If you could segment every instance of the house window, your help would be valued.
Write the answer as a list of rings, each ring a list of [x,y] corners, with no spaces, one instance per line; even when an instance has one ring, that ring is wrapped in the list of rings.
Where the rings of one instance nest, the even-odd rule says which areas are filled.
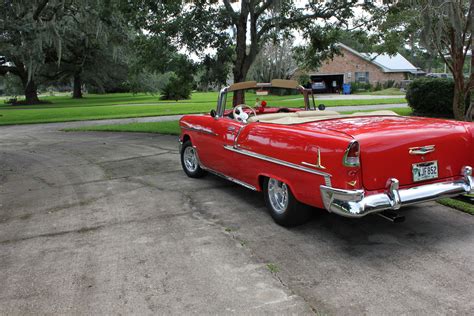
[[[369,83],[369,72],[355,72],[355,81],[358,82],[365,83]]]

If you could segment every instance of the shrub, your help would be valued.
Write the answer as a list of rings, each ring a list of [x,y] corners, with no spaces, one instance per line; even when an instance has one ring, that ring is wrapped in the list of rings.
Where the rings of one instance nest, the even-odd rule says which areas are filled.
[[[369,83],[355,82],[351,82],[351,93],[352,93],[360,91],[369,91],[372,89],[372,85]]]
[[[384,82],[383,85],[383,89],[387,89],[389,88],[396,87],[395,84],[396,86],[396,82],[393,80],[388,80]]]
[[[172,76],[161,92],[160,100],[176,100],[176,101],[185,99],[189,99],[191,94],[192,88],[191,84],[183,81],[183,80],[176,76]]]
[[[451,79],[431,78],[419,78],[421,79],[416,79],[409,84],[407,88],[406,98],[410,107],[413,109],[414,114],[426,116],[439,117],[453,117],[452,105],[454,90],[454,83]]]
[[[381,82],[378,81],[375,86],[374,88],[373,86],[373,91],[381,91],[383,87]]]

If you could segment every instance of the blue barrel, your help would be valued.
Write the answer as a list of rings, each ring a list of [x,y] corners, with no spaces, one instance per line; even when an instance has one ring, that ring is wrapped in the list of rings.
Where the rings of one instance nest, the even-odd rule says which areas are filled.
[[[351,92],[351,84],[349,83],[344,83],[343,86],[343,94],[350,94]]]

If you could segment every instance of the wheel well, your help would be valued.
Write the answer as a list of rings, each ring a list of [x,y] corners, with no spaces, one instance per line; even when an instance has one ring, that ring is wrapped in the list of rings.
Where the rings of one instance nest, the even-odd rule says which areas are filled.
[[[259,175],[258,179],[258,183],[259,187],[258,189],[259,191],[263,191],[264,183],[265,178],[269,178],[263,175]]]
[[[189,140],[190,140],[190,136],[186,134],[183,136],[182,142],[183,140],[183,143]]]

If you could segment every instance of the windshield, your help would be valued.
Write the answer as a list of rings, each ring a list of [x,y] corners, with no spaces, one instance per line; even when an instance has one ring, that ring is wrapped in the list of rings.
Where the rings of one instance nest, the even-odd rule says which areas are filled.
[[[291,112],[305,109],[307,102],[310,109],[315,109],[314,100],[310,91],[307,92],[306,95],[297,89],[266,87],[260,87],[258,88],[253,88],[228,92],[226,96],[225,107],[226,111],[229,110],[238,105],[245,104],[256,109],[260,109],[267,113],[276,112],[280,112],[283,110],[287,110]],[[306,97],[308,101],[304,101]]]

